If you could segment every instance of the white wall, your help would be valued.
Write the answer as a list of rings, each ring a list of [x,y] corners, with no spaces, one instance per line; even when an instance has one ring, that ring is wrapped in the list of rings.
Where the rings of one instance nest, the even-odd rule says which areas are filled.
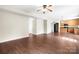
[[[44,25],[43,20],[39,19],[37,19],[37,34],[41,34],[44,33]]]
[[[34,18],[29,18],[29,33],[33,33],[33,22]]]
[[[37,20],[35,19],[33,19],[32,24],[32,34],[36,34],[37,32]]]
[[[7,41],[19,38],[28,36],[28,21],[29,17],[27,16],[23,16],[19,14],[8,12],[9,11],[0,10],[0,42],[1,42]]]
[[[60,21],[60,19],[55,18],[47,20],[47,33],[49,33],[54,32],[54,25],[55,23],[59,23]],[[60,30],[59,29],[59,31],[60,31]]]
[[[43,25],[44,29],[44,32],[46,35],[47,31],[47,20],[43,20],[44,26]]]
[[[29,21],[29,33],[36,34],[48,33],[47,32],[47,23],[43,21],[45,21],[45,20],[37,18],[30,18]],[[46,21],[47,21],[47,20],[46,19]]]
[[[49,20],[47,20],[47,33],[50,33],[51,31],[51,21]]]

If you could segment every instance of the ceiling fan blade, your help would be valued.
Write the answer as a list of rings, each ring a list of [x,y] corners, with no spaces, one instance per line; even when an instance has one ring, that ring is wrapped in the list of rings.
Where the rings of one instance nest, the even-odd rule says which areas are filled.
[[[52,5],[47,6],[50,7],[52,7]]]
[[[48,11],[52,12],[53,10],[47,8]]]
[[[49,9],[48,9],[51,13],[53,11]]]

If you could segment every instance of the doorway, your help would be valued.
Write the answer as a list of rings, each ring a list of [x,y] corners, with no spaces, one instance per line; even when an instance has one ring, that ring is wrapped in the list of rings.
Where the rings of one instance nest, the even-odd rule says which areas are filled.
[[[59,23],[55,23],[54,26],[54,32],[59,32]]]

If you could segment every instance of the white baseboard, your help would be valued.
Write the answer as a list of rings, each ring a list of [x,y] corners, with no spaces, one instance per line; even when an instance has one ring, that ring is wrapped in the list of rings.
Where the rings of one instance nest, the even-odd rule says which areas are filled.
[[[48,34],[46,33],[36,33],[36,35],[43,34]]]
[[[25,35],[27,36],[23,36],[12,38],[0,41],[0,43],[7,42],[8,41],[17,40],[25,37],[29,37],[29,35]]]

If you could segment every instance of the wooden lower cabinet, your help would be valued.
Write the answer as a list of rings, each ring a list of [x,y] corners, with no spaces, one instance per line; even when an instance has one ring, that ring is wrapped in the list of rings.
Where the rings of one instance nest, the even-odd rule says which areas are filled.
[[[79,29],[74,29],[74,34],[78,34],[79,36]]]
[[[66,33],[70,33],[79,35],[79,29],[71,28],[73,29],[67,28],[69,29],[61,28],[60,27],[60,32]]]

